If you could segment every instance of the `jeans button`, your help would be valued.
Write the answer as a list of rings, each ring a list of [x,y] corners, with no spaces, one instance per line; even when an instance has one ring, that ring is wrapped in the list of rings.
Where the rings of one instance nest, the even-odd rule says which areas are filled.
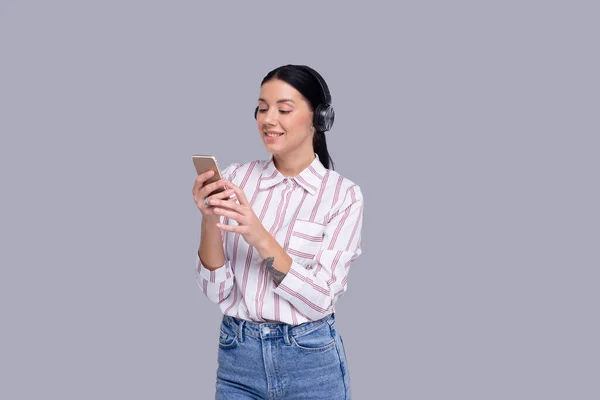
[[[263,334],[267,335],[268,334],[270,333],[270,329],[268,327],[264,327],[263,330]]]

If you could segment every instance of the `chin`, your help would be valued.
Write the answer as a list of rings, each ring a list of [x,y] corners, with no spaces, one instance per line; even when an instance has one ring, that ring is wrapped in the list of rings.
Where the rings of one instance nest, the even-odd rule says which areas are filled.
[[[282,149],[277,146],[274,146],[270,144],[265,144],[265,150],[273,155],[278,155],[282,154]]]
[[[264,147],[270,152],[278,152],[282,150],[281,146],[274,144],[268,143],[264,143]]]

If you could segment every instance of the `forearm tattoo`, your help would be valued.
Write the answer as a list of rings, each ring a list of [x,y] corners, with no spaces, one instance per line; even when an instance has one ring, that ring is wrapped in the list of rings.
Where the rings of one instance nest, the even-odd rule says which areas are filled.
[[[286,276],[286,274],[278,270],[273,267],[274,259],[274,257],[269,257],[264,260],[267,269],[271,275],[276,285],[279,285],[281,282]]]

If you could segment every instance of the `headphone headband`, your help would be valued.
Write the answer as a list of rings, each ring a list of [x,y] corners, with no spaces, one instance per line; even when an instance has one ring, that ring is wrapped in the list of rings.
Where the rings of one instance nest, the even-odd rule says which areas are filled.
[[[318,82],[321,88],[321,92],[323,95],[324,99],[323,103],[331,104],[332,99],[328,88],[326,83],[320,74],[316,71],[310,67],[306,65],[302,65],[301,68],[310,73]]]

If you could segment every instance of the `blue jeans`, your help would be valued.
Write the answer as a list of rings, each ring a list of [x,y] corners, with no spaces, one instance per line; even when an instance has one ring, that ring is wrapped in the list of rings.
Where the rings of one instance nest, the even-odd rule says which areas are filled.
[[[349,374],[346,357],[341,336],[335,328],[335,316],[332,314],[322,319],[294,326],[281,323],[256,323],[224,315],[220,329],[216,391],[216,400],[278,399],[293,400],[326,400],[351,399]]]

